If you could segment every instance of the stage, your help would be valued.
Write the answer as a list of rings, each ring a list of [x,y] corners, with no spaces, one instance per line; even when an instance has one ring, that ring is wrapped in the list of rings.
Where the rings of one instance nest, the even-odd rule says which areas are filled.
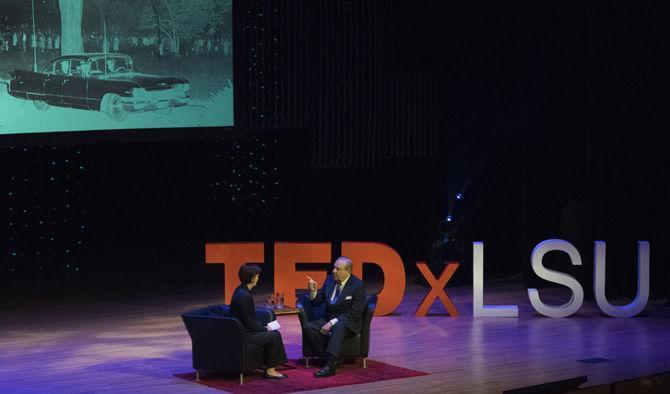
[[[485,304],[519,304],[519,318],[472,318],[472,290],[470,286],[446,288],[461,314],[459,318],[450,318],[439,303],[434,304],[428,317],[415,319],[414,312],[428,289],[409,281],[402,304],[392,316],[373,318],[372,325],[370,359],[430,373],[425,376],[334,388],[327,392],[350,392],[354,386],[357,393],[388,392],[416,392],[491,393],[586,375],[589,381],[583,387],[609,383],[670,370],[670,308],[663,302],[651,302],[639,317],[624,319],[610,318],[601,313],[594,302],[586,301],[580,311],[570,318],[556,319],[541,317],[533,311],[521,280],[507,281],[485,287]],[[214,389],[173,377],[177,373],[191,372],[191,343],[180,317],[181,313],[198,307],[222,302],[221,291],[208,291],[196,294],[168,296],[118,302],[96,302],[48,307],[3,310],[0,347],[0,392],[137,392],[192,393],[219,392]],[[278,317],[289,359],[301,356],[301,336],[297,315]],[[543,299],[548,301],[557,294],[540,291]],[[257,293],[256,302],[260,306],[268,294]],[[588,363],[577,361],[602,358],[610,361]]]

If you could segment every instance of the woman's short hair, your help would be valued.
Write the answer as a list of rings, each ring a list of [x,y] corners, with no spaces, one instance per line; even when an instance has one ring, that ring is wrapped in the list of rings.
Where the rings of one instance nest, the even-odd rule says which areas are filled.
[[[261,268],[256,265],[248,264],[244,264],[239,268],[238,276],[242,285],[246,285],[250,283],[255,275],[260,274]]]

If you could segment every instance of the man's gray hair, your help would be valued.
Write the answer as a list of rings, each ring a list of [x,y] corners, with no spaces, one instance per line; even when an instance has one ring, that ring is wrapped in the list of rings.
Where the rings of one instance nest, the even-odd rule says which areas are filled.
[[[352,272],[353,266],[353,261],[349,258],[345,256],[341,256],[335,261],[340,261],[344,263],[346,269],[350,272]]]

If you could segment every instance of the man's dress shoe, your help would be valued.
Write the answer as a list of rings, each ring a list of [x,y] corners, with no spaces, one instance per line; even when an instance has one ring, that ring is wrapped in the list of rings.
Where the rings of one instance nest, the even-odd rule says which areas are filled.
[[[322,378],[331,376],[335,375],[335,367],[333,366],[326,366],[321,369],[315,373],[315,377],[320,378]]]

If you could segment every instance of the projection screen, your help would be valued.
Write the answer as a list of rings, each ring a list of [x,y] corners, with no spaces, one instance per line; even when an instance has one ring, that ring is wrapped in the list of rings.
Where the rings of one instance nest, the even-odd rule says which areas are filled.
[[[233,125],[233,55],[232,0],[0,0],[0,135],[54,132],[162,128],[224,127]]]

